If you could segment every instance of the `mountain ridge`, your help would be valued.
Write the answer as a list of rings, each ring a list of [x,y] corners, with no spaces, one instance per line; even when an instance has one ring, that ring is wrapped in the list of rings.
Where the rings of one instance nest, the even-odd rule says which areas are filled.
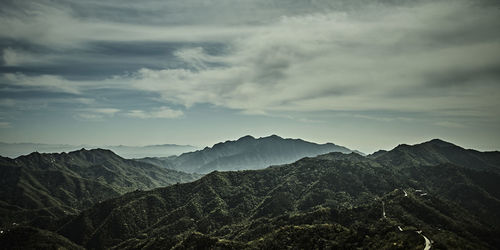
[[[74,214],[99,202],[138,189],[148,189],[194,180],[200,176],[162,168],[149,164],[125,159],[106,149],[81,149],[67,153],[41,153],[35,152],[12,159],[3,156],[0,161],[0,205],[2,226],[11,223],[19,223],[29,219],[36,213],[39,221],[49,221],[68,214]]]
[[[272,246],[310,246],[319,242],[320,246],[356,248],[394,248],[393,242],[403,248],[414,248],[421,243],[422,238],[416,231],[423,230],[437,248],[464,248],[487,249],[500,245],[495,237],[500,231],[500,175],[487,169],[476,168],[472,165],[459,166],[449,162],[442,162],[432,165],[421,164],[395,165],[383,158],[370,158],[355,153],[345,154],[334,152],[314,157],[305,157],[291,164],[278,165],[258,170],[213,172],[196,181],[143,192],[135,192],[106,201],[70,220],[59,232],[70,239],[89,248],[105,248],[114,247],[124,249],[168,247],[188,247],[205,246],[235,248],[268,248]],[[394,148],[386,157],[396,154],[405,155],[406,151]],[[451,147],[461,153],[463,149]],[[429,153],[417,149],[416,153]],[[411,149],[420,148],[415,144]]]
[[[81,212],[56,217],[48,222],[30,221],[27,226],[41,227],[47,231],[34,231],[42,241],[48,241],[47,234],[61,239],[56,244],[86,247],[92,249],[147,249],[170,248],[180,249],[201,247],[251,249],[276,248],[287,246],[294,248],[357,248],[380,249],[395,248],[408,249],[424,247],[424,237],[433,248],[491,249],[500,247],[500,241],[496,237],[500,232],[500,174],[496,170],[500,165],[498,152],[482,152],[464,149],[448,142],[433,140],[416,145],[400,145],[389,151],[382,151],[366,156],[352,152],[348,153],[332,152],[312,157],[306,157],[289,164],[279,164],[256,170],[214,171],[195,181],[147,190],[137,190],[97,202]],[[99,162],[99,157],[113,152],[106,150],[80,150],[64,157],[83,158],[88,162]],[[11,238],[20,237],[33,230],[9,230]],[[32,157],[42,157],[43,154],[34,153]],[[253,141],[249,136],[242,141]],[[216,147],[227,147],[226,143]],[[8,160],[0,158],[0,163]]]
[[[494,171],[500,174],[500,152],[496,151],[489,151],[483,152],[472,149],[466,149],[449,142],[438,139],[435,139],[414,145],[401,144],[389,151],[377,151],[374,154],[367,156],[378,161],[385,161],[393,165],[405,166],[408,165],[432,165],[442,163],[452,163],[456,165],[479,169]]]
[[[176,155],[198,149],[199,148],[191,145],[163,144],[139,146],[117,145],[98,146],[92,145],[51,144],[35,143],[10,143],[0,142],[0,155],[2,155],[11,158],[15,158],[19,156],[28,154],[35,151],[44,153],[67,152],[74,151],[83,148],[89,148],[93,149],[100,148],[104,148],[109,149],[124,158],[139,158],[157,156],[165,157],[167,156]]]
[[[186,172],[208,173],[214,170],[222,171],[233,170],[260,169],[272,165],[290,163],[308,156],[314,156],[334,151],[346,153],[354,152],[346,147],[337,145],[332,143],[318,144],[299,139],[283,138],[276,135],[272,135],[265,137],[256,138],[250,135],[246,135],[236,140],[229,140],[217,143],[210,147],[205,147],[204,149],[191,152],[184,153],[178,156],[160,159],[137,159],[161,166]]]

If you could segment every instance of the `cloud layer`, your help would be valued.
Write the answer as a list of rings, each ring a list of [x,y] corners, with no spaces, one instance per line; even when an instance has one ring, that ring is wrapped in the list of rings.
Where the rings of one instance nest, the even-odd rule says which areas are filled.
[[[315,111],[386,110],[447,113],[458,114],[499,115],[488,110],[497,105],[500,59],[497,55],[500,50],[498,26],[500,19],[498,8],[492,8],[467,1],[422,1],[414,4],[392,5],[379,3],[349,11],[344,4],[337,4],[337,9],[294,15],[279,8],[272,11],[284,11],[281,16],[270,18],[269,12],[262,12],[268,22],[254,24],[246,17],[229,19],[227,23],[213,22],[206,26],[196,23],[161,26],[148,25],[143,22],[135,24],[102,20],[102,16],[82,18],[75,8],[32,2],[23,2],[19,5],[27,8],[25,12],[6,11],[2,17],[2,38],[29,42],[54,50],[85,50],[94,41],[108,41],[115,42],[149,40],[160,42],[193,41],[204,43],[214,41],[225,45],[225,51],[210,55],[203,46],[184,45],[173,48],[165,59],[177,61],[179,65],[172,67],[142,67],[125,75],[121,72],[96,82],[75,82],[53,75],[26,76],[22,73],[4,73],[4,83],[78,94],[81,89],[103,86],[115,88],[128,88],[158,93],[165,101],[189,107],[195,104],[209,104],[240,110],[245,113],[254,114],[288,111]],[[30,52],[8,47],[3,49],[4,66],[25,66],[55,63],[66,60],[61,54],[55,55],[45,54],[44,60]],[[175,3],[168,1],[165,5],[151,2],[150,6],[181,8]],[[225,6],[228,2],[214,1],[215,6]],[[92,2],[88,6],[96,8],[101,4]],[[167,17],[164,22],[177,22]],[[199,9],[192,6],[192,12],[197,13]],[[240,20],[237,26],[231,23],[235,20]],[[111,11],[112,5],[105,5]]]
[[[20,0],[5,2],[0,14],[0,93],[1,119],[20,116],[29,107],[64,110],[75,113],[74,118],[99,121],[119,117],[133,119],[172,119],[190,116],[190,110],[198,106],[218,108],[241,114],[291,118],[301,121],[316,120],[311,114],[332,114],[376,121],[413,121],[424,118],[432,125],[450,128],[466,128],[471,121],[488,123],[493,127],[500,124],[500,56],[500,9],[497,1],[440,0],[434,1],[295,0],[291,1],[272,0],[234,1],[225,0],[161,1],[81,1],[71,0],[41,1]],[[11,121],[5,120],[0,127],[9,127]]]
[[[153,111],[133,110],[129,111],[126,115],[131,117],[144,119],[157,118],[178,118],[182,116],[183,112],[179,110],[174,110],[168,107],[162,107],[151,110]]]
[[[123,78],[124,83],[130,81],[134,88],[147,91],[158,91],[165,100],[188,107],[198,103],[207,103],[239,110],[248,113],[263,113],[287,111],[342,111],[378,110],[428,112],[438,115],[472,115],[494,117],[499,114],[492,111],[498,104],[500,57],[496,56],[500,51],[499,34],[492,33],[500,21],[497,9],[486,9],[463,2],[437,2],[408,7],[381,7],[353,13],[338,12],[290,17],[284,16],[278,21],[242,36],[229,43],[230,50],[227,54],[214,56],[206,54],[202,48],[191,48],[178,51],[175,55],[189,65],[192,69],[167,69],[155,70],[144,68],[138,71],[132,78]],[[210,64],[220,65],[213,68]]]

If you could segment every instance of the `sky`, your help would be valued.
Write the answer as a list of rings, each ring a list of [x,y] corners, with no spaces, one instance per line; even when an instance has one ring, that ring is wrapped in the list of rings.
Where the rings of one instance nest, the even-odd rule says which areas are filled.
[[[233,140],[248,134],[257,137],[274,134],[321,143],[331,142],[368,153],[381,149],[390,149],[402,143],[413,144],[436,138],[479,150],[500,150],[500,2],[491,0],[411,0],[183,0],[107,0],[3,0],[0,16],[0,141],[102,145],[143,145],[171,143],[210,146],[220,141]]]

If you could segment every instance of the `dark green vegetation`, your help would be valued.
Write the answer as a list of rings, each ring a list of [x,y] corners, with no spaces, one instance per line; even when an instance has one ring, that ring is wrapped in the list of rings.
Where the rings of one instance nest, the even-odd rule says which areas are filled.
[[[464,149],[460,147],[438,139],[434,139],[434,140],[424,143],[412,146],[403,144],[388,152],[379,151],[368,157],[375,159],[379,162],[389,166],[402,168],[411,166],[432,165],[447,163],[476,170],[494,171],[492,172],[500,173],[500,152],[481,152],[470,149]]]
[[[224,172],[213,172],[194,182],[173,185],[148,191],[136,191],[98,203],[77,215],[61,218],[46,228],[61,237],[60,245],[66,244],[64,237],[78,245],[93,249],[223,248],[228,249],[292,248],[399,249],[424,249],[424,236],[432,241],[432,249],[491,249],[500,248],[500,197],[499,152],[482,152],[467,150],[443,141],[434,140],[422,144],[411,146],[401,145],[390,151],[377,153],[366,157],[356,154],[329,153],[312,158],[305,158],[291,164],[275,166],[260,170]],[[48,231],[38,231],[37,235],[46,235]]]
[[[322,144],[317,144],[297,139],[285,139],[275,135],[270,136],[257,139],[251,136],[246,136],[234,141],[228,141],[216,144],[212,148],[206,147],[205,149],[193,152],[185,153],[177,157],[149,158],[139,159],[141,161],[185,172],[193,172],[205,174],[215,170],[222,171],[238,170],[261,169],[273,165],[291,163],[296,161],[304,157],[310,157],[331,152],[351,153],[353,151],[347,148],[330,143]]]
[[[46,154],[34,153],[13,159],[0,157],[0,228],[13,223],[29,222],[34,225],[43,226],[58,218],[76,213],[97,203],[138,189],[150,189],[193,180],[200,177],[199,176],[166,169],[149,164],[124,159],[110,151],[101,149],[89,150],[83,149],[75,152],[56,154]]]
[[[341,247],[423,249],[425,239],[414,231],[420,230],[433,241],[433,248],[459,248],[482,249],[500,247],[496,236],[500,234],[500,176],[493,171],[486,172],[482,164],[488,159],[489,165],[493,170],[500,166],[500,162],[495,160],[499,153],[482,153],[466,150],[451,144],[437,140],[414,146],[399,146],[395,150],[366,157],[355,154],[332,153],[312,158],[306,158],[291,164],[271,167],[264,170],[231,172],[214,172],[197,181],[144,192],[135,192],[101,203],[71,219],[58,232],[77,243],[90,248],[176,248],[208,246],[219,248],[279,248],[286,246],[306,248]],[[451,161],[454,155],[465,156],[459,161]],[[480,167],[476,168],[473,159],[481,159]]]
[[[23,226],[18,226],[20,227],[15,227],[8,231],[5,231],[0,237],[0,245],[1,249],[22,249],[45,250],[58,250],[62,249],[73,250],[83,250],[83,247],[79,246],[67,239],[53,232],[48,231],[36,228]]]

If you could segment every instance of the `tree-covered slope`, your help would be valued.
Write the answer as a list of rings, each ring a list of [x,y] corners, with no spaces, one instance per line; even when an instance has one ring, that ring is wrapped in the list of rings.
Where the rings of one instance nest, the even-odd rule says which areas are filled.
[[[500,174],[500,152],[496,151],[490,152],[481,152],[470,149],[465,149],[454,144],[437,139],[436,139],[416,145],[410,145],[402,144],[390,151],[386,152],[380,151],[368,156],[377,161],[391,166],[402,167],[425,165],[433,165],[445,163],[451,163],[460,166],[477,170],[485,170],[494,171]]]
[[[99,202],[138,189],[150,189],[193,180],[199,176],[158,167],[153,165],[124,159],[110,151],[101,149],[89,150],[83,149],[75,152],[55,154],[46,154],[34,153],[13,159],[7,158],[0,158],[0,224],[4,225],[26,221],[36,220],[43,223],[68,214],[74,214]]]
[[[0,235],[0,245],[1,249],[45,250],[57,250],[61,249],[70,250],[83,250],[84,248],[74,243],[60,235],[49,231],[37,228],[22,226],[14,227],[10,229],[4,229]]]
[[[220,248],[273,248],[282,246],[327,248],[331,247],[384,249],[389,248],[414,249],[423,248],[427,240],[436,248],[458,248],[481,249],[496,248],[500,246],[496,236],[500,233],[498,208],[500,204],[498,195],[500,176],[492,172],[467,168],[449,163],[434,165],[393,165],[388,161],[378,161],[355,154],[331,153],[312,158],[305,158],[292,164],[271,167],[261,170],[230,172],[213,172],[194,182],[176,185],[150,191],[138,191],[100,203],[70,220],[58,232],[77,243],[90,248],[178,248],[206,246]],[[400,156],[396,150],[394,156]]]

